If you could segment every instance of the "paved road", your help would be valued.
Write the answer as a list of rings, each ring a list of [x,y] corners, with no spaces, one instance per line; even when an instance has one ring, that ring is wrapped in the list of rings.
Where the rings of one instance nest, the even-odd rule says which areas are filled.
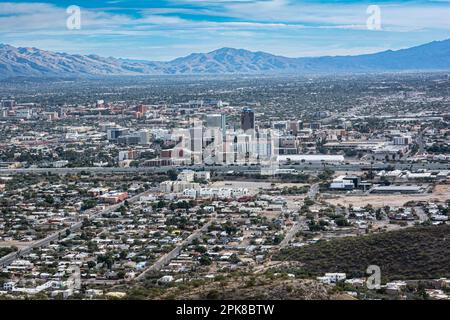
[[[102,174],[127,173],[159,173],[166,172],[170,170],[181,170],[185,169],[196,170],[213,170],[219,172],[227,172],[231,171],[239,173],[259,173],[261,168],[259,165],[251,166],[240,165],[218,166],[212,166],[194,165],[183,167],[168,166],[158,167],[133,167],[129,168],[109,167],[90,167],[68,168],[22,168],[12,169],[0,168],[0,174],[15,174],[38,173],[45,173],[64,174],[85,172]],[[313,163],[308,163],[284,165],[279,166],[283,169],[295,169],[299,171],[321,171],[325,168],[337,171],[355,171],[370,170],[371,166],[370,163],[354,162],[346,162],[348,163],[333,164]],[[391,168],[402,170],[415,170],[419,169],[438,170],[450,170],[450,163],[441,163],[437,162],[429,163],[403,163],[389,164],[380,162],[372,165],[372,170],[385,170]]]
[[[425,151],[425,144],[423,136],[423,134],[426,129],[423,129],[419,134],[416,140],[417,143],[419,147],[418,150],[417,154],[423,154]]]
[[[319,192],[319,185],[320,184],[316,183],[312,185],[311,186],[306,196],[312,200],[314,200]]]
[[[60,237],[64,237],[67,231],[73,232],[81,228],[82,224],[82,221],[79,221],[66,228],[59,230],[43,239],[37,241],[17,251],[0,258],[0,266],[4,267],[10,264],[15,260],[25,255],[30,253],[34,248],[44,247],[48,245],[52,242],[58,241]],[[97,211],[95,209],[91,209],[86,212],[89,214],[89,220],[94,219],[104,214],[112,212],[118,209],[123,203],[118,204],[109,206],[103,210]],[[150,193],[150,191],[146,191],[139,194],[128,199],[127,199],[129,203],[133,203],[139,200],[141,196],[144,196]]]
[[[191,244],[194,239],[198,239],[201,234],[205,232],[215,219],[215,215],[212,219],[199,229],[197,230],[179,244],[172,250],[161,257],[158,260],[148,267],[140,274],[136,277],[128,280],[105,280],[89,279],[81,281],[85,284],[106,285],[114,285],[123,283],[128,282],[142,280],[148,272],[152,271],[156,271],[160,269],[165,265],[166,265],[173,259],[179,255],[184,246]]]
[[[285,248],[300,230],[303,225],[305,225],[306,220],[305,217],[298,217],[299,220],[294,222],[292,226],[286,234],[282,241],[280,242],[279,247],[281,249]],[[319,191],[319,184],[317,183],[312,185],[311,185],[310,189],[307,194],[307,197],[313,200],[315,199]]]
[[[81,280],[82,284],[87,285],[97,285],[110,286],[119,284],[124,282],[126,280],[103,280],[91,279],[87,279],[85,280]]]
[[[300,230],[303,224],[303,219],[301,220],[295,221],[293,225],[289,231],[286,234],[283,240],[280,242],[279,247],[280,250],[286,247],[289,243]]]
[[[142,280],[148,272],[152,271],[156,271],[160,269],[164,266],[168,264],[173,259],[178,256],[183,248],[184,247],[192,243],[194,240],[199,238],[209,227],[215,220],[215,216],[213,216],[209,222],[208,222],[199,229],[195,231],[188,237],[180,243],[172,250],[168,253],[159,258],[159,259],[147,268],[140,274],[132,280]]]
[[[423,209],[424,208],[418,207],[416,207],[414,208],[416,213],[419,218],[420,223],[421,222],[424,222],[428,220],[429,220],[429,218],[428,216]]]

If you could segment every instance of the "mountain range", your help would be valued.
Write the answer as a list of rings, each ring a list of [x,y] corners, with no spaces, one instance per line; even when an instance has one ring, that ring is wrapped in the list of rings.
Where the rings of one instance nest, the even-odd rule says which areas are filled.
[[[224,48],[207,53],[195,53],[166,62],[135,60],[87,55],[71,54],[47,51],[34,48],[18,48],[4,44],[0,44],[0,78],[19,77],[81,77],[123,75],[156,75],[211,74],[215,75],[226,74],[316,74],[365,73],[418,71],[441,71],[450,70],[450,39],[441,41],[436,41],[418,46],[394,51],[390,50],[372,54],[349,56],[333,56],[298,58],[291,58],[269,54],[264,52],[254,52],[242,49]]]

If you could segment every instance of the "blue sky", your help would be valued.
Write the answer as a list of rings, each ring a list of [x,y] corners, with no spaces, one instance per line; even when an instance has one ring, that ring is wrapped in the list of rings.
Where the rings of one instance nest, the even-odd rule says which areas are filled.
[[[117,0],[101,1],[71,0],[67,1],[14,1],[0,2],[0,42],[18,46],[32,46],[47,50],[149,60],[168,60],[195,52],[207,52],[223,47],[243,48],[254,51],[262,51],[292,57],[332,55],[354,55],[408,47],[432,41],[450,38],[450,0],[420,1],[354,1],[246,0],[149,0],[133,1]],[[70,4],[81,7],[81,30],[67,30],[66,23],[68,16],[66,9]],[[381,12],[381,30],[368,30],[366,24],[368,16],[366,10],[369,5],[379,5]]]

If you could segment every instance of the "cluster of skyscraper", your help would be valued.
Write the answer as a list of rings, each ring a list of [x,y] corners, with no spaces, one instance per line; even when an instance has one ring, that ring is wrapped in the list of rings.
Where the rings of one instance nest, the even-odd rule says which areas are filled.
[[[187,129],[183,128],[177,129],[172,133],[173,139],[177,141],[177,145],[171,154],[173,163],[208,164],[247,164],[256,163],[261,164],[267,161],[273,160],[276,155],[278,140],[276,130],[268,129],[255,130],[255,115],[252,109],[248,108],[243,108],[241,115],[241,128],[237,130],[233,129],[227,130],[226,118],[226,114],[212,114],[206,115],[205,126],[200,122]]]

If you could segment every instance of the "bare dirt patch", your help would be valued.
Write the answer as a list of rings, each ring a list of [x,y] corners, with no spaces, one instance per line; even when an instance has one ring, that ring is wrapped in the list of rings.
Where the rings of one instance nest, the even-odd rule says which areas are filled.
[[[450,185],[437,185],[434,189],[432,193],[401,195],[403,194],[381,195],[377,195],[373,194],[369,195],[360,195],[356,196],[348,195],[344,195],[331,199],[324,199],[325,202],[334,205],[342,205],[347,206],[351,204],[355,207],[363,207],[370,203],[374,207],[383,207],[387,205],[399,207],[410,201],[444,201],[450,199]]]

